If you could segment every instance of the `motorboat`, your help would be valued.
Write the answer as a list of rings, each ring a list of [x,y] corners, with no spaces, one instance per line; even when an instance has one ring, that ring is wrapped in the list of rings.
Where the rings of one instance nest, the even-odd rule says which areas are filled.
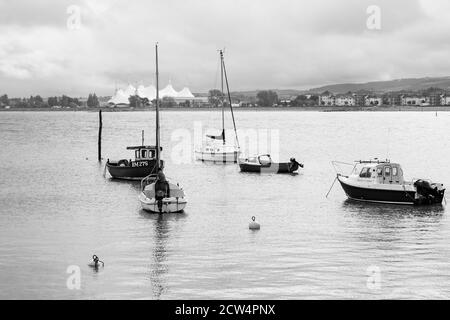
[[[156,152],[156,146],[150,146],[142,145],[140,146],[131,146],[127,147],[127,150],[134,150],[134,160],[129,159],[113,160],[108,159],[106,163],[106,168],[113,179],[140,180],[149,175],[156,172],[157,165]],[[161,160],[161,167],[165,166],[163,160]]]
[[[295,158],[291,158],[288,162],[282,162],[280,163],[272,161],[270,154],[264,154],[266,155],[261,155],[247,158],[239,160],[239,164],[241,172],[246,172],[269,173],[292,173],[296,171],[300,168],[304,168],[304,165],[296,161]]]
[[[222,109],[221,111],[222,117],[222,131],[220,135],[206,135],[206,141],[203,141],[202,146],[195,150],[195,156],[196,160],[223,163],[237,163],[239,158],[240,150],[232,104],[225,64],[222,50],[219,50],[220,55],[221,75],[221,96],[217,98],[217,103],[221,105]],[[233,143],[230,143],[226,136],[225,129],[225,109],[226,105],[229,105],[233,123],[235,136]],[[224,78],[226,83],[228,100],[226,101],[224,93]]]
[[[371,202],[397,204],[420,205],[441,204],[444,198],[445,190],[442,183],[435,183],[426,179],[413,179],[410,181],[406,181],[403,175],[403,171],[400,164],[390,162],[390,160],[381,161],[375,158],[375,160],[364,161],[362,160],[356,161],[350,176],[338,172],[336,178],[340,183],[348,198],[353,200]]]
[[[152,213],[175,213],[182,212],[186,206],[187,202],[183,188],[178,183],[170,182],[171,179],[166,180],[163,171],[163,167],[162,160],[160,160],[160,154],[162,149],[160,146],[160,132],[159,109],[159,82],[158,59],[158,44],[155,45],[156,59],[156,146],[155,150],[156,164],[156,168],[155,173],[153,173],[141,180],[141,192],[138,198],[143,209]],[[164,186],[164,191],[158,187]],[[165,179],[161,180],[161,175]]]

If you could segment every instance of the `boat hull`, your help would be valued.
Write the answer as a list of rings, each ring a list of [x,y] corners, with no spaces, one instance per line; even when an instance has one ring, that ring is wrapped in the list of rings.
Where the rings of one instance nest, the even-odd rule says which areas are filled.
[[[269,165],[265,165],[242,162],[239,164],[241,172],[267,173],[292,173],[298,170],[299,166],[295,163],[272,163]]]
[[[346,183],[339,179],[341,185],[348,198],[355,200],[361,201],[383,203],[413,205],[415,197],[415,192],[413,191],[386,190],[367,188],[357,187]]]
[[[238,151],[228,152],[219,152],[215,153],[209,152],[195,151],[196,160],[207,162],[224,163],[238,163],[239,153]]]
[[[117,162],[107,163],[106,166],[107,169],[112,178],[118,179],[131,180],[140,180],[145,177],[149,175],[155,171],[156,163],[157,163],[156,159],[154,160],[149,160],[133,161],[125,166],[119,166]]]
[[[147,198],[145,194],[141,193],[139,197],[141,204],[142,208],[146,211],[153,213],[176,213],[183,212],[186,206],[187,202],[184,198],[174,198],[174,197],[162,199],[162,206],[160,211],[156,198]]]

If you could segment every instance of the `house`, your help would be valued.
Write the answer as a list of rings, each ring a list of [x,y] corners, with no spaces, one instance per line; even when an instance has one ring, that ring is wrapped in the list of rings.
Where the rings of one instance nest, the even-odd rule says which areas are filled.
[[[373,95],[370,95],[365,97],[364,104],[366,106],[379,106],[383,104],[383,101],[381,97]]]
[[[338,106],[355,106],[355,97],[351,94],[337,94],[335,98],[335,105]]]
[[[448,96],[445,94],[441,96],[440,103],[442,105],[446,105],[444,106],[450,105],[450,96]]]
[[[319,104],[323,106],[331,106],[335,105],[335,96],[332,94],[326,93],[324,94],[319,96]]]
[[[420,97],[416,95],[403,95],[401,98],[401,104],[404,106],[420,106],[421,104],[421,97]]]

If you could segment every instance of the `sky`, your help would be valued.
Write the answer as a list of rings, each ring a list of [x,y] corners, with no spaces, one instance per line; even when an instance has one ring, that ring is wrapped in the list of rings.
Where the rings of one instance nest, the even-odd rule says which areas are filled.
[[[155,43],[159,42],[159,67],[161,88],[170,81],[175,89],[179,90],[186,86],[193,92],[205,92],[219,86],[218,49],[225,48],[225,60],[231,91],[274,89],[303,89],[337,83],[361,82],[430,76],[450,76],[450,0],[221,0],[26,0],[0,0],[0,95],[5,93],[12,97],[22,97],[39,94],[45,97],[55,95],[85,96],[94,92],[101,96],[114,94],[114,90],[129,85],[155,85]],[[380,9],[378,17],[369,7],[376,5]]]

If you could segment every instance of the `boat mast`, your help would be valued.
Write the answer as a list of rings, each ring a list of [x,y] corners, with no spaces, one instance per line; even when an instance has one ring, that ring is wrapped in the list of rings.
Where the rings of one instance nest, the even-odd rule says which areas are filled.
[[[235,134],[237,145],[238,148],[240,148],[237,132],[236,127],[234,115],[232,106],[232,102],[230,93],[227,75],[225,65],[225,63],[222,54],[222,64],[225,80],[227,89],[227,93],[230,106],[231,113],[232,117]]]
[[[224,118],[224,105],[225,99],[224,94],[223,71],[223,50],[218,50],[220,51],[221,69],[221,91],[222,97],[221,95],[222,113],[222,133],[223,143],[225,146],[225,137]]]
[[[158,43],[155,44],[156,60],[156,151],[157,169],[161,169],[160,162],[160,135],[159,114],[159,81],[158,60]]]

